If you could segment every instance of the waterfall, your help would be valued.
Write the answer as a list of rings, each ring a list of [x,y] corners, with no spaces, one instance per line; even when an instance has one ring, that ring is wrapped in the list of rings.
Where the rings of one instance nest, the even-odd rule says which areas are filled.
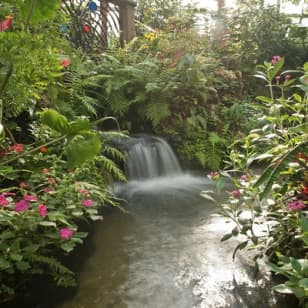
[[[139,137],[134,137],[128,141],[125,152],[127,153],[127,163],[126,168],[128,179],[132,180],[141,179],[149,179],[164,176],[174,175],[183,173],[176,156],[167,142],[161,138],[152,136],[141,136]]]

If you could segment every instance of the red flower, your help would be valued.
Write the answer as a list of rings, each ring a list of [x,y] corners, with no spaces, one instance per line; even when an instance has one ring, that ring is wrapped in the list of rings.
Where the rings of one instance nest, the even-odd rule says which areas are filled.
[[[66,67],[70,66],[71,63],[69,58],[65,58],[60,60],[60,65],[65,68]]]
[[[304,182],[302,190],[304,194],[308,194],[308,187]]]
[[[47,147],[41,147],[40,150],[41,153],[46,153],[48,151]]]
[[[23,144],[16,144],[14,145],[9,147],[10,152],[11,151],[14,151],[18,153],[19,153],[23,152],[24,148],[23,150]]]
[[[9,16],[7,16],[5,20],[1,22],[0,23],[0,32],[4,32],[5,31],[10,27],[12,23],[13,17]]]
[[[89,25],[88,24],[84,24],[86,25],[83,25],[83,28],[86,33],[89,33],[90,31],[91,30]]]

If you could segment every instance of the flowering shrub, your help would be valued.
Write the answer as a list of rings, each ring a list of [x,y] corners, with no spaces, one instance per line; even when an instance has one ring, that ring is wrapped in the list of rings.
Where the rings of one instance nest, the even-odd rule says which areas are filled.
[[[70,286],[75,284],[74,275],[70,270],[62,265],[54,256],[69,253],[80,243],[87,234],[79,230],[79,221],[90,220],[95,221],[103,219],[99,208],[108,204],[114,205],[113,196],[107,192],[107,184],[104,177],[106,173],[123,180],[122,172],[106,156],[96,156],[102,152],[102,145],[104,141],[97,132],[93,131],[88,120],[81,119],[70,122],[63,116],[53,110],[48,109],[41,113],[42,124],[33,125],[33,132],[39,145],[31,144],[18,144],[8,145],[9,139],[4,138],[0,144],[3,150],[1,158],[0,179],[2,186],[0,193],[0,272],[4,274],[0,276],[0,298],[4,299],[13,294],[23,283],[34,275],[45,273],[51,275],[59,285]],[[117,156],[117,151],[110,149],[106,143],[103,148]]]
[[[308,74],[308,62],[304,66],[304,71],[281,72],[284,61],[282,57],[276,56],[270,61],[258,66],[259,70],[255,75],[266,82],[270,93],[270,97],[260,96],[256,105],[257,110],[261,110],[259,121],[261,126],[251,131],[248,136],[241,140],[236,141],[232,147],[230,164],[233,170],[221,173],[233,180],[236,189],[230,192],[228,202],[221,205],[221,213],[230,218],[234,223],[234,228],[230,234],[226,234],[222,240],[226,240],[240,234],[246,238],[235,249],[233,257],[238,250],[248,247],[256,250],[254,261],[264,256],[268,259],[267,263],[274,272],[284,275],[288,279],[285,283],[275,287],[276,291],[284,293],[293,293],[303,305],[308,296],[308,266],[307,259],[308,231],[308,218],[307,214],[308,202],[308,149],[308,124],[307,120],[308,92],[307,78]],[[267,166],[260,174],[255,166]],[[302,74],[297,80],[293,77]],[[281,76],[278,83],[276,76]],[[292,72],[293,78],[289,78]]]

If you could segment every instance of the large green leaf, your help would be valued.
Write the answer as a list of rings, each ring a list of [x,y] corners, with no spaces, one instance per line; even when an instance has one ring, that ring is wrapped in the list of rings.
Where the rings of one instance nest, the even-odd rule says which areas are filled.
[[[75,134],[79,132],[80,131],[82,131],[86,130],[90,128],[90,123],[88,119],[86,118],[82,118],[84,119],[79,119],[75,121],[69,123],[69,134]]]
[[[54,130],[59,132],[63,134],[67,134],[69,131],[69,124],[67,118],[56,111],[57,110],[51,109],[47,109],[45,110],[44,110],[41,117],[42,123],[48,126]]]
[[[61,2],[61,0],[25,0],[22,6],[21,7],[21,11],[23,16],[25,20],[29,19],[32,23],[38,23],[48,19],[53,18],[56,14],[57,10],[60,6]]]
[[[76,167],[80,165],[86,161],[91,160],[97,155],[101,152],[101,141],[98,133],[89,131],[85,131],[73,137],[69,142],[67,146],[66,151],[69,166],[72,168]]]

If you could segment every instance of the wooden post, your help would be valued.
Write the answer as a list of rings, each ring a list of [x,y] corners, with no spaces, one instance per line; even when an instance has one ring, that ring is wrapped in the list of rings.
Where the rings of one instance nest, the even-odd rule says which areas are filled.
[[[120,38],[121,45],[123,46],[128,42],[132,40],[135,36],[135,6],[136,6],[135,2],[134,2],[130,0],[110,0],[110,2],[115,4],[119,6],[119,11],[120,17],[119,15],[120,31],[121,31]]]
[[[100,23],[101,31],[100,36],[102,48],[105,49],[108,47],[108,8],[109,10],[108,1],[106,0],[100,0],[100,6],[101,24]]]

